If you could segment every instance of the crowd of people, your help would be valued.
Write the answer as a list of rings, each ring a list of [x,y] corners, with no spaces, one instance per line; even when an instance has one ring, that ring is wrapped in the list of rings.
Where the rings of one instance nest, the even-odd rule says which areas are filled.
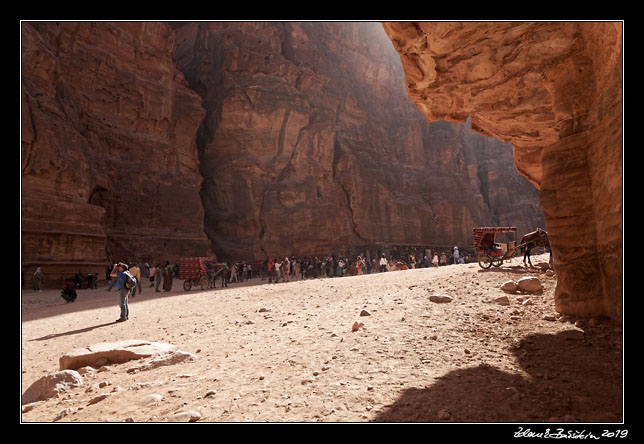
[[[465,263],[470,261],[470,256],[459,253],[458,246],[450,252],[435,252],[429,255],[412,252],[405,256],[392,257],[381,253],[379,257],[371,259],[368,254],[360,254],[354,259],[337,255],[319,256],[294,256],[282,258],[270,258],[264,261],[241,261],[223,262],[224,266],[229,269],[228,282],[244,282],[256,277],[271,283],[322,277],[338,277],[383,272],[395,269],[401,269],[401,264],[409,269]],[[130,273],[140,282],[145,278],[149,288],[154,288],[154,292],[171,291],[174,279],[179,276],[179,264],[173,264],[168,261],[151,265],[147,262],[141,265],[134,261],[126,264]],[[88,273],[84,275],[79,271],[70,279],[65,279],[62,286],[66,287],[94,289],[98,289],[99,273]],[[114,287],[116,280],[111,274],[115,264],[110,263],[105,270],[105,277],[108,292]],[[33,277],[33,291],[40,291],[43,277],[41,267],[37,267]],[[132,297],[141,292],[145,286],[140,283],[132,293]]]
[[[217,273],[214,267],[207,271],[214,281],[219,274],[223,283],[244,282],[257,277],[269,283],[288,282],[295,280],[361,275],[407,269],[436,267],[469,262],[470,258],[459,251],[457,246],[450,253],[438,252],[431,254],[421,254],[417,251],[395,257],[381,253],[379,257],[370,258],[369,254],[360,254],[353,258],[333,255],[325,256],[295,256],[280,258],[269,258],[264,261],[236,261],[217,264],[218,268],[223,267],[224,273]],[[167,260],[165,264],[154,264],[144,263],[141,267],[137,262],[109,264],[105,270],[106,290],[110,292],[114,286],[119,294],[119,306],[122,313],[117,322],[127,321],[129,313],[128,299],[142,293],[146,285],[155,292],[170,292],[175,278],[179,276],[179,264],[172,264]],[[81,288],[86,284],[87,289],[98,289],[98,273],[88,273],[84,275],[78,271],[72,279],[64,279],[61,297],[68,302],[74,302],[77,298],[76,290]],[[41,291],[43,273],[40,266],[36,268],[33,279],[33,291]],[[131,288],[125,285],[128,276],[134,278],[136,285]]]
[[[283,259],[271,257],[264,261],[242,261],[224,262],[223,266],[231,271],[225,274],[228,282],[242,282],[258,277],[263,281],[273,283],[324,277],[340,277],[384,272],[396,270],[444,266],[450,264],[462,264],[470,261],[469,255],[464,255],[459,253],[458,247],[454,247],[451,253],[441,252],[436,252],[430,257],[413,252],[403,258],[388,257],[383,253],[378,257],[371,259],[368,254],[360,254],[354,259],[342,256],[331,255],[327,256],[288,256]]]

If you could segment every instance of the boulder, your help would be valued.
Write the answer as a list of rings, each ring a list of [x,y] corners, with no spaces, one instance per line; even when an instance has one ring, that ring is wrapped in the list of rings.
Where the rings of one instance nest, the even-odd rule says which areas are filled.
[[[537,292],[542,290],[542,286],[538,278],[532,277],[524,277],[517,282],[519,290],[529,292]]]
[[[97,368],[107,364],[115,364],[167,353],[174,350],[174,346],[170,344],[159,342],[153,342],[142,340],[125,340],[116,342],[95,344],[87,347],[75,349],[60,357],[59,362],[61,370],[70,369],[74,370],[82,367],[89,366]]]
[[[80,374],[73,370],[61,370],[44,376],[32,384],[25,392],[22,397],[22,404],[28,404],[33,402],[40,401],[53,397],[57,397],[63,392],[71,388],[82,385],[83,380]]]
[[[519,287],[514,281],[510,280],[503,283],[500,288],[504,291],[506,292],[510,292],[511,293],[517,291]]]

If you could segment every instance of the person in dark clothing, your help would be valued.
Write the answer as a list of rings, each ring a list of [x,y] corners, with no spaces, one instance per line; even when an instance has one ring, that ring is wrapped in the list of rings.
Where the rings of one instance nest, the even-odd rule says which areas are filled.
[[[61,297],[68,302],[74,302],[77,298],[77,293],[75,289],[73,284],[69,282],[65,282],[64,287],[61,293]]]

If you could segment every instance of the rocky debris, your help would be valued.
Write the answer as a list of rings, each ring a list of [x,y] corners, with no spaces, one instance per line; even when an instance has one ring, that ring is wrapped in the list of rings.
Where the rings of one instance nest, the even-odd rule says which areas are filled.
[[[84,380],[79,373],[74,370],[63,370],[54,372],[44,376],[32,384],[25,392],[22,397],[22,404],[28,404],[33,402],[40,401],[53,397],[57,397],[62,393],[71,388],[81,386]]]
[[[515,293],[519,292],[536,293],[541,292],[543,288],[538,278],[530,276],[520,278],[517,282],[510,280],[503,283],[500,287],[501,290],[508,293]]]
[[[74,370],[83,367],[89,366],[95,368],[99,368],[107,364],[117,364],[137,359],[146,358],[171,351],[175,348],[170,344],[159,342],[154,342],[134,339],[108,343],[99,343],[87,347],[79,348],[73,350],[60,357],[59,362],[61,370],[70,369]]]
[[[371,316],[371,312],[367,311],[369,310],[364,309],[362,311],[361,309],[360,315],[361,317],[366,316]]]
[[[364,327],[364,324],[356,321],[356,322],[353,323],[352,328],[351,327],[352,332],[356,332],[357,331],[361,328]]]
[[[447,303],[452,302],[453,298],[450,296],[442,294],[434,294],[429,297],[430,301],[437,303]]]

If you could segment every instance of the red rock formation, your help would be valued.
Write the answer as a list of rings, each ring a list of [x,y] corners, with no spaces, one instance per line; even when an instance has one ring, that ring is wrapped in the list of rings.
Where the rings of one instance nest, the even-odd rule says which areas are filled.
[[[342,252],[349,246],[379,242],[445,245],[471,243],[471,228],[476,225],[516,223],[523,233],[543,224],[535,190],[513,170],[510,145],[471,134],[466,126],[444,123],[429,125],[407,97],[399,57],[379,23],[201,23],[176,24],[177,50],[174,57],[192,88],[203,97],[207,114],[198,139],[204,185],[202,195],[206,212],[206,229],[218,256],[236,258]]]
[[[604,315],[621,318],[622,303],[622,24],[618,22],[581,22],[433,23],[385,23],[384,27],[401,57],[405,70],[409,95],[430,120],[442,119],[461,122],[470,117],[474,130],[513,143],[517,169],[540,188],[540,199],[553,249],[558,279],[555,301],[558,311],[579,315]]]
[[[43,266],[45,285],[59,287],[60,277],[78,271],[104,273],[107,259],[163,261],[189,253],[203,255],[211,250],[203,229],[203,211],[198,193],[201,181],[195,144],[195,133],[203,118],[200,98],[189,89],[173,61],[174,33],[166,23],[23,22],[22,27],[22,262],[28,286],[34,267]]]

